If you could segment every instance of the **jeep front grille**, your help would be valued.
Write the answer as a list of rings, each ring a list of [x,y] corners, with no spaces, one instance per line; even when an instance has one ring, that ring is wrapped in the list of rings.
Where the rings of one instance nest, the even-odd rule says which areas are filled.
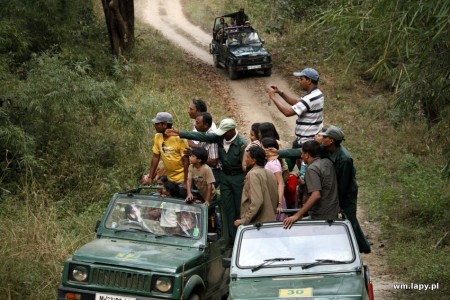
[[[93,284],[105,287],[124,289],[136,291],[147,291],[147,292],[151,290],[151,276],[136,273],[103,269],[93,269],[93,275],[92,282]]]
[[[248,58],[242,59],[242,63],[246,65],[250,65],[257,64],[265,63],[264,58],[265,57],[251,57],[253,58]],[[265,62],[270,62],[270,60],[269,60]]]

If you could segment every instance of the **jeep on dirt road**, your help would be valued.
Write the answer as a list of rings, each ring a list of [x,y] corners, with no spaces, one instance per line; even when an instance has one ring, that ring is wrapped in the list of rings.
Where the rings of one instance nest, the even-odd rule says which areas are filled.
[[[210,52],[213,56],[214,66],[227,68],[230,79],[237,79],[239,74],[248,71],[262,71],[265,76],[270,76],[272,72],[272,58],[270,52],[264,48],[264,43],[260,38],[257,32],[250,26],[229,26],[225,24],[222,25],[219,20],[223,18],[231,21],[232,14],[215,18],[213,33],[213,38],[210,47]]]
[[[284,229],[282,222],[247,225],[238,227],[231,260],[226,258],[223,261],[225,267],[230,267],[229,300],[236,299],[345,299],[374,300],[372,281],[370,280],[368,267],[363,264],[351,223],[347,220],[324,221],[314,220],[302,220],[295,223],[291,229]]]
[[[65,261],[62,279],[57,295],[57,300],[110,300],[189,299],[220,299],[227,296],[228,288],[228,270],[222,266],[222,258],[231,256],[231,249],[216,225],[219,220],[209,223],[208,207],[200,203],[187,204],[184,200],[170,197],[162,197],[156,192],[146,193],[142,191],[150,187],[140,187],[132,191],[114,194],[106,212],[96,228],[96,239],[86,244],[76,251],[71,258]]]

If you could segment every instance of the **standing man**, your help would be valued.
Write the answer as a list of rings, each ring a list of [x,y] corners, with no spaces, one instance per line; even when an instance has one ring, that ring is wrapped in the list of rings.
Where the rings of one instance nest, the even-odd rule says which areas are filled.
[[[329,152],[329,158],[334,164],[336,170],[336,174],[338,182],[338,190],[340,207],[344,212],[351,223],[356,236],[360,252],[365,253],[370,253],[371,251],[370,245],[363,232],[357,219],[357,202],[358,186],[356,180],[356,170],[353,164],[353,160],[351,155],[345,147],[341,143],[344,139],[344,133],[340,128],[332,125],[324,132],[319,133],[322,137],[323,135],[322,144]]]
[[[244,26],[246,21],[248,21],[249,20],[247,14],[245,14],[245,10],[242,6],[239,11],[235,13],[235,18],[236,26]]]
[[[240,215],[240,209],[242,192],[245,176],[241,162],[243,158],[245,149],[248,143],[243,136],[240,135],[236,129],[236,124],[234,120],[228,118],[221,121],[219,127],[215,133],[195,132],[179,131],[174,128],[167,130],[166,134],[173,136],[179,135],[181,138],[192,139],[200,141],[218,144],[219,154],[219,159],[222,165],[222,169],[220,177],[221,181],[220,187],[222,206],[223,210],[222,217],[227,222],[228,238],[230,243],[233,243],[237,230],[233,223]]]
[[[245,178],[245,182],[242,196],[240,218],[234,221],[234,226],[246,225],[252,223],[276,221],[276,215],[278,204],[278,186],[277,181],[273,173],[269,170],[264,168],[266,161],[265,151],[259,146],[249,147],[248,152],[246,165],[250,169]]]
[[[309,212],[310,218],[314,220],[319,219],[337,219],[339,210],[338,186],[336,177],[336,173],[332,162],[326,158],[320,158],[321,152],[320,143],[311,139],[303,144],[301,156],[303,161],[308,165],[305,176],[306,189],[308,197],[305,203],[299,211],[294,215],[283,220],[284,228],[289,229],[293,223],[300,219],[304,214]]]
[[[272,85],[266,90],[270,98],[281,112],[287,117],[297,115],[295,134],[297,137],[295,141],[301,146],[306,141],[314,139],[315,135],[319,133],[323,126],[323,119],[324,97],[322,92],[318,88],[319,74],[315,69],[307,68],[300,72],[294,72],[293,75],[297,77],[299,81],[301,89],[307,92],[307,94],[299,99],[295,97],[290,96],[279,90],[278,86]]]
[[[196,146],[205,148],[208,152],[208,158],[206,163],[212,170],[215,180],[214,186],[217,188],[220,184],[220,167],[218,147],[217,143],[199,142]],[[203,112],[195,118],[195,129],[199,132],[213,133],[216,131],[212,127],[213,122],[211,115],[207,112]]]
[[[188,146],[187,140],[172,136],[165,135],[165,130],[172,128],[173,118],[171,114],[167,112],[158,112],[156,116],[152,121],[157,132],[154,137],[153,156],[149,174],[145,174],[141,182],[143,184],[152,184],[155,177],[156,170],[160,159],[163,161],[168,180],[178,183],[186,184],[189,162],[189,158],[183,154]]]

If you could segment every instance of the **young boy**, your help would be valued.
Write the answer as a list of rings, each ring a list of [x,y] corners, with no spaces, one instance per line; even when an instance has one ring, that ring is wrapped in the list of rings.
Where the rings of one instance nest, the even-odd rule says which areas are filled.
[[[195,148],[191,151],[190,160],[190,165],[188,169],[188,177],[186,186],[188,194],[186,200],[188,202],[192,201],[194,197],[192,193],[192,185],[193,181],[204,201],[205,205],[209,206],[211,202],[216,196],[216,192],[214,187],[215,179],[213,173],[211,169],[206,163],[208,157],[208,153],[206,149],[202,147]]]

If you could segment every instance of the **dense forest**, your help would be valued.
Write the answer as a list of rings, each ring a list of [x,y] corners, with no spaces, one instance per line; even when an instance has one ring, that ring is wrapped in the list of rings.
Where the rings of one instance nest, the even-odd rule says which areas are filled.
[[[111,47],[101,1],[38,0],[34,1],[1,1],[0,40],[0,222],[0,263],[6,271],[0,272],[0,299],[53,299],[60,279],[63,261],[80,245],[93,237],[93,228],[112,194],[133,187],[148,167],[151,138],[150,118],[161,108],[170,105],[177,123],[185,127],[190,123],[185,108],[193,93],[208,98],[207,83],[183,63],[183,54],[155,31],[136,25],[134,48],[126,55],[111,55]],[[265,34],[267,46],[277,52],[280,69],[321,60],[323,68],[340,76],[332,100],[340,105],[340,121],[360,129],[350,147],[359,158],[359,178],[370,215],[382,224],[383,234],[389,242],[389,270],[407,282],[434,283],[450,283],[450,273],[444,266],[449,265],[450,191],[448,181],[450,177],[450,1],[335,0],[331,1],[290,0],[204,1],[184,1],[186,5],[202,7],[206,27],[219,12],[235,10],[244,3],[254,25]],[[358,81],[365,82],[381,96],[370,99],[360,99],[343,104],[342,99],[356,93]],[[444,284],[435,294],[404,294],[405,299],[427,297],[438,298],[449,293],[450,287]],[[220,102],[211,108],[220,110]]]

